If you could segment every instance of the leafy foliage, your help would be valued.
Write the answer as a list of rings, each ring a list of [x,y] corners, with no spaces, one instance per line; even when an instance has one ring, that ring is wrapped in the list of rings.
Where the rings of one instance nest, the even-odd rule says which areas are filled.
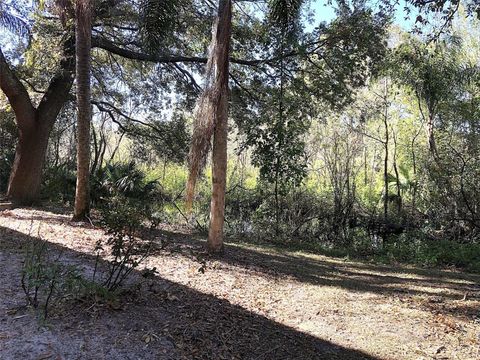
[[[17,15],[18,13],[16,8],[10,4],[2,1],[0,4],[0,27],[8,30],[13,33],[17,34],[24,37],[28,36],[30,33],[29,25],[21,16]]]
[[[6,192],[9,178],[10,170],[13,164],[15,153],[15,147],[17,138],[17,134],[11,112],[0,110],[0,193]]]
[[[153,201],[155,196],[154,194],[157,189],[157,180],[146,181],[144,173],[136,166],[134,160],[127,163],[120,163],[108,164],[103,168],[99,172],[94,180],[94,186],[92,190],[92,195],[97,202],[108,203],[112,197],[119,196],[126,198],[135,199],[139,201]]]
[[[142,38],[145,45],[150,52],[155,52],[160,49],[164,39],[171,32],[175,25],[176,16],[180,10],[179,3],[183,0],[142,0],[140,5],[141,9],[140,21]]]
[[[108,207],[103,208],[102,213],[102,223],[106,230],[108,236],[107,240],[98,242],[96,248],[97,253],[107,250],[110,256],[107,265],[107,270],[102,285],[110,291],[118,289],[135,269],[150,255],[152,244],[139,238],[139,232],[149,218],[148,208],[140,202],[133,200],[127,201],[123,198],[112,198]],[[99,258],[97,255],[97,262]]]
[[[43,319],[47,319],[50,308],[60,301],[65,299],[79,296],[84,288],[84,282],[78,269],[72,265],[65,265],[61,260],[61,254],[57,255],[52,255],[47,242],[40,239],[39,241],[35,240],[29,244],[26,250],[25,259],[23,264],[21,284],[26,296],[27,304],[32,306],[33,308],[42,310]]]

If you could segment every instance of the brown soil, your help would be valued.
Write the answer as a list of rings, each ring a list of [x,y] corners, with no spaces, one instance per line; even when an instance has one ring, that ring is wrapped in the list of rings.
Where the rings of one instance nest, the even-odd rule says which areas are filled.
[[[159,272],[155,279],[142,280],[139,291],[126,291],[115,304],[103,303],[93,304],[73,303],[54,310],[46,323],[40,322],[32,310],[24,307],[25,299],[20,284],[20,276],[26,243],[46,239],[54,252],[62,253],[62,261],[73,263],[88,270],[94,263],[95,242],[105,235],[100,228],[69,223],[69,216],[54,212],[32,209],[0,210],[0,359],[300,359],[452,359],[467,360],[480,359],[480,276],[452,270],[434,270],[401,266],[381,266],[245,244],[228,244],[222,258],[210,258],[203,251],[204,240],[200,237],[175,229],[164,228],[155,232],[155,241],[164,245],[146,262],[148,267],[156,267]],[[135,284],[141,277],[136,272],[132,279]]]

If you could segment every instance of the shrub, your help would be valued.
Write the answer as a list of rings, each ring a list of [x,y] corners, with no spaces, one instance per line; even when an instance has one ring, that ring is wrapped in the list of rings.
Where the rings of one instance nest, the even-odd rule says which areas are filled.
[[[149,221],[150,225],[150,229],[156,226],[156,222],[150,212],[149,207],[140,201],[119,196],[110,200],[109,204],[101,209],[102,223],[108,236],[105,241],[99,241],[96,246],[97,254],[97,262],[94,269],[96,269],[100,258],[100,254],[103,250],[108,252],[107,270],[101,285],[112,291],[118,289],[128,277],[150,254],[152,247],[152,242],[139,238],[140,231]]]
[[[104,206],[112,197],[121,196],[125,198],[138,200],[151,203],[155,201],[160,203],[164,196],[156,180],[152,180],[148,181],[144,172],[137,168],[136,163],[132,161],[127,163],[120,163],[108,164],[94,175],[91,182],[91,193],[92,201],[100,206]]]
[[[76,297],[81,293],[84,286],[84,282],[77,268],[71,265],[64,265],[61,260],[61,254],[57,255],[49,249],[47,242],[42,240],[38,241],[36,240],[28,245],[22,270],[21,284],[27,300],[27,305],[33,306],[36,309],[41,309],[43,318],[46,319],[51,306],[60,300],[70,297]]]
[[[15,147],[17,139],[17,132],[13,117],[13,113],[8,111],[0,110],[0,193],[6,192],[10,174],[15,155]]]
[[[43,183],[41,192],[41,196],[43,199],[47,199],[51,201],[57,201],[63,203],[73,203],[75,194],[76,180],[75,169],[67,164],[64,164],[56,167],[49,167],[44,171]]]

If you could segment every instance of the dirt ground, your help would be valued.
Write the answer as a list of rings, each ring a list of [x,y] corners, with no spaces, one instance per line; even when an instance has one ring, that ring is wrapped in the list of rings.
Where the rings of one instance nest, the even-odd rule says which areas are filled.
[[[158,274],[153,280],[143,280],[139,292],[126,292],[114,306],[104,303],[93,306],[75,303],[51,314],[47,322],[41,322],[32,310],[24,307],[25,297],[20,286],[20,275],[26,244],[47,239],[53,252],[61,253],[63,260],[88,270],[94,263],[95,242],[105,235],[100,228],[69,223],[69,216],[57,212],[34,209],[0,210],[0,359],[317,359],[450,359],[469,360],[480,359],[480,276],[452,270],[434,270],[402,266],[383,266],[237,243],[228,243],[223,258],[209,258],[203,251],[203,238],[165,226],[154,233],[156,242],[164,244],[147,262],[147,266],[157,268]],[[137,272],[131,280],[135,283],[141,278]]]

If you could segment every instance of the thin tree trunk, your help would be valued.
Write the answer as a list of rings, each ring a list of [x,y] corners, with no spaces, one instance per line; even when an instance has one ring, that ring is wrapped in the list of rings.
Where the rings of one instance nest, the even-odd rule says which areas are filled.
[[[229,68],[229,54],[231,34],[232,6],[231,0],[219,0],[217,27],[214,35],[217,39],[211,39],[216,42],[215,61],[215,87],[214,96],[215,126],[213,134],[212,165],[212,197],[211,202],[209,234],[207,243],[207,247],[209,251],[214,253],[223,251],[223,235],[225,204],[226,176],[227,168],[227,144],[228,122],[228,90]]]
[[[77,179],[73,220],[82,221],[88,217],[90,208],[89,179],[90,174],[89,170],[90,164],[90,125],[92,116],[91,103],[90,75],[91,65],[90,48],[91,50],[91,7],[90,0],[77,0],[76,7],[76,68],[77,90]]]
[[[96,171],[96,170],[98,163],[101,149],[101,145],[97,139],[95,128],[91,129],[92,138],[94,146],[94,154],[93,161],[91,161],[91,167],[90,171],[93,175]]]
[[[283,58],[285,46],[285,30],[286,29],[282,28],[281,35],[281,46],[280,53],[281,57],[280,64],[280,86],[279,109],[279,116],[277,129],[278,143],[278,147],[281,152],[283,145],[283,137],[284,115],[284,60]],[[279,193],[279,181],[281,160],[280,156],[277,156],[275,166],[276,166],[275,177],[275,234],[279,236],[280,216]]]
[[[397,204],[397,209],[400,213],[402,207],[401,187],[399,173],[397,163],[397,140],[396,133],[394,133],[393,136],[394,145],[393,160],[393,166],[395,174],[396,179],[397,199],[396,198]]]
[[[384,83],[384,119],[383,117],[385,132],[385,139],[384,146],[385,150],[384,159],[384,193],[385,191],[384,198],[384,222],[383,241],[386,242],[387,235],[386,231],[388,219],[388,204],[389,200],[388,177],[389,145],[388,113],[388,92],[387,81],[385,78]]]
[[[434,158],[437,158],[438,153],[436,143],[434,132],[434,122],[433,115],[429,115],[427,123],[427,135],[428,139],[429,149]]]
[[[185,208],[185,209],[187,216],[190,216],[192,211],[193,205],[193,200],[195,195],[195,191],[197,175],[193,172],[199,172],[197,171],[199,170],[195,169],[194,170],[189,172],[189,174],[186,187]]]

